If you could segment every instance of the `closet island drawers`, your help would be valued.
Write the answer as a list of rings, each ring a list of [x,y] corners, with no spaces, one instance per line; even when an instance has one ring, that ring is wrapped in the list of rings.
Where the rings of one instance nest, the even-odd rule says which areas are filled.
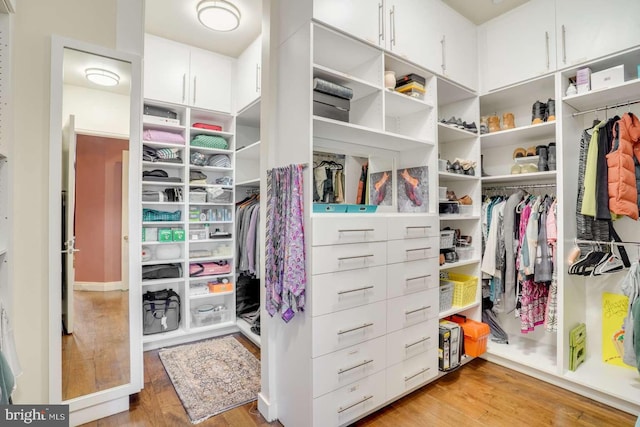
[[[364,378],[386,368],[386,338],[384,336],[332,353],[313,359],[313,398],[317,397]]]
[[[346,425],[363,414],[383,404],[386,400],[386,378],[385,371],[381,371],[361,380],[341,388],[330,393],[314,399],[313,406],[313,425],[325,427]]]
[[[437,348],[438,342],[438,319],[434,318],[427,321],[387,334],[387,364],[391,366],[418,355],[424,353],[433,348]]]
[[[314,217],[312,220],[313,246],[334,245],[380,241],[385,241],[387,238],[387,218],[378,216],[366,215],[351,215],[347,217],[341,216],[324,216],[320,218]]]
[[[371,304],[313,318],[312,333],[313,337],[312,354],[313,358],[332,352],[375,338],[385,335],[386,331],[386,301]]]
[[[434,288],[429,290],[396,298],[387,300],[387,333],[389,333],[433,318],[437,318],[439,313],[439,288]]]
[[[387,299],[386,266],[375,267],[316,275],[312,277],[313,285],[309,289],[312,313],[313,316],[318,316]]]
[[[438,360],[436,348],[432,348],[426,352],[411,358],[395,365],[389,366],[386,371],[387,395],[387,399],[392,399],[421,385],[438,374]]]
[[[428,237],[439,237],[439,218],[436,216],[402,216],[398,217],[390,217],[388,220],[388,240],[393,240],[408,239]]]
[[[361,243],[340,245],[312,247],[312,274],[318,274],[349,270],[367,268],[377,266],[384,266],[387,262],[387,242],[377,242],[373,243]]]
[[[386,267],[387,281],[387,297],[392,298],[429,289],[434,288],[439,286],[439,269],[438,258],[430,258],[428,259],[401,263],[391,264]]]
[[[388,241],[387,244],[387,263],[391,264],[395,263],[439,257],[439,237],[430,237],[428,238],[409,239]]]

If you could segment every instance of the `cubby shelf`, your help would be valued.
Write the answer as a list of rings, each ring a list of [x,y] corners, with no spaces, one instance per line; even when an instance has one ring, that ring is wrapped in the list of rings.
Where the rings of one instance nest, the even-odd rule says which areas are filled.
[[[440,171],[438,174],[440,180],[451,181],[470,181],[479,180],[480,178],[479,176],[473,175],[455,174],[457,173],[446,172]]]
[[[472,140],[480,135],[475,133],[465,130],[449,126],[440,122],[438,124],[438,139],[439,143],[445,143],[455,141],[468,140]]]
[[[454,306],[451,308],[445,311],[439,313],[439,318],[441,319],[467,310],[476,307],[480,305],[480,301],[477,301],[473,303],[465,306]]]
[[[539,124],[524,126],[492,133],[484,134],[480,136],[481,145],[483,149],[494,147],[504,147],[516,145],[526,147],[529,142],[535,142],[545,139],[555,140],[555,127],[556,121],[544,122]]]
[[[482,184],[507,183],[530,183],[543,182],[548,183],[554,181],[557,175],[556,171],[547,171],[543,172],[540,172],[517,174],[490,176],[482,177]]]
[[[618,104],[622,102],[640,99],[640,79],[634,79],[612,87],[591,91],[585,93],[568,96],[563,98],[563,102],[574,108],[578,111],[584,111],[590,109],[597,108],[605,106]]]
[[[460,261],[452,263],[446,263],[442,265],[439,267],[441,271],[446,270],[452,269],[465,266],[472,265],[479,263],[481,260],[477,258],[476,258],[468,260]]]

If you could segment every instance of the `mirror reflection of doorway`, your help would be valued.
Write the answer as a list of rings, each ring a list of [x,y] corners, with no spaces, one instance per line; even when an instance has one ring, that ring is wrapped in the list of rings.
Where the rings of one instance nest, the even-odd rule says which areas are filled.
[[[63,199],[63,259],[62,320],[64,333],[62,337],[62,399],[67,400],[130,383],[129,293],[128,270],[128,238],[129,101],[129,64],[70,49],[65,49],[64,62],[63,123],[66,123],[63,139],[62,195]],[[111,70],[116,73],[124,87],[103,87],[90,82],[84,77],[84,71],[90,67]]]

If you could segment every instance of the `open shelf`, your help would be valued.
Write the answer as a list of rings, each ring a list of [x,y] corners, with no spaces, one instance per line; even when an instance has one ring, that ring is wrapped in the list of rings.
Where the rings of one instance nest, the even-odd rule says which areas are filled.
[[[214,297],[218,297],[228,295],[235,293],[235,289],[231,291],[221,292],[217,292],[213,293],[211,292],[204,294],[200,294],[190,295],[189,299],[193,300],[210,298]]]
[[[385,115],[394,117],[408,115],[433,108],[433,105],[423,100],[411,97],[395,91],[387,90],[385,92]]]
[[[439,143],[443,143],[448,142],[462,140],[472,140],[478,137],[480,134],[475,133],[465,130],[449,126],[443,123],[439,122],[438,125],[438,137]]]
[[[549,183],[556,180],[557,171],[546,171],[544,172],[539,172],[519,174],[515,174],[491,176],[482,177],[482,184],[505,183],[541,183],[539,182]]]
[[[502,147],[518,145],[519,146],[527,146],[529,141],[538,141],[546,139],[555,140],[555,127],[556,121],[518,127],[511,129],[490,133],[484,134],[480,136],[481,145],[483,149],[494,147]]]
[[[143,127],[146,129],[164,130],[169,131],[183,131],[187,128],[182,125],[178,125],[166,123],[157,123],[153,122],[143,121]],[[142,142],[145,143],[149,141],[143,140]]]
[[[156,241],[145,241],[141,242],[142,246],[153,245],[162,245],[179,244],[183,244],[186,242],[182,241]]]
[[[260,140],[249,145],[239,148],[236,152],[236,160],[258,160],[260,155]]]
[[[451,214],[440,214],[440,220],[442,221],[455,220],[475,220],[480,219],[480,215],[471,215]]]
[[[239,317],[236,319],[236,323],[241,332],[258,347],[261,347],[261,339],[260,335],[258,335],[251,331],[251,327],[247,321]]]
[[[256,179],[251,179],[243,181],[236,183],[236,187],[247,186],[259,186],[260,182],[260,178],[254,178]]]
[[[483,357],[490,361],[495,357],[526,366],[551,374],[557,374],[557,350],[555,346],[548,345],[535,340],[524,338],[515,334],[509,334],[509,344],[502,344],[494,342],[489,339],[487,347],[487,352]]]
[[[227,322],[216,323],[216,324],[198,327],[190,327],[189,332],[198,332],[211,331],[230,327],[235,326],[235,322],[233,321],[225,321]]]
[[[142,185],[147,186],[154,186],[175,187],[181,187],[185,185],[185,183],[183,182],[179,182],[159,181],[142,181]]]
[[[141,225],[148,226],[155,226],[153,225],[161,226],[165,226],[184,225],[186,221],[144,221]]]
[[[149,335],[143,335],[143,344],[158,341],[184,336],[185,334],[185,330],[181,328],[176,329],[176,330],[168,332],[160,333]]]
[[[185,144],[176,143],[158,142],[145,140],[144,142],[143,140],[143,145],[145,145],[156,148],[178,148],[183,149],[185,148]]]
[[[184,263],[185,259],[183,258],[179,258],[181,259],[175,259],[159,260],[155,260],[144,261],[140,264],[142,265],[152,265],[159,264],[180,263]]]
[[[476,264],[480,262],[480,259],[469,259],[471,260],[457,261],[459,262],[450,263],[446,263],[442,265],[439,267],[441,271],[464,266]]]
[[[480,177],[475,175],[469,175],[459,174],[448,172],[444,172],[440,171],[442,172],[438,172],[438,177],[439,175],[440,180],[449,181],[472,181],[480,179]]]
[[[563,98],[563,102],[571,106],[579,111],[583,111],[595,108],[602,107],[609,105],[615,105],[624,102],[640,99],[640,79],[634,79],[613,87],[599,89],[590,91],[586,93],[573,95]]]
[[[577,367],[577,371],[566,371],[563,376],[570,380],[588,387],[596,389],[606,394],[622,399],[627,399],[631,396],[637,395],[640,384],[638,377],[638,370],[632,367],[622,367],[609,364],[602,362],[595,354],[587,357],[586,361]]]
[[[175,284],[182,284],[184,281],[184,277],[179,278],[167,279],[147,280],[141,281],[142,286],[162,285]]]
[[[368,96],[374,93],[381,91],[382,89],[366,81],[356,77],[318,64],[314,64],[313,76],[319,78],[344,86],[351,88],[353,91],[353,95],[352,102]]]
[[[143,167],[155,168],[172,169],[182,169],[186,166],[185,165],[184,163],[179,163],[161,162],[143,161],[142,163]]]
[[[209,171],[220,172],[232,172],[234,168],[223,167],[209,166],[205,166],[189,165],[190,169],[197,170]]]
[[[459,313],[478,306],[482,303],[478,301],[471,304],[469,304],[465,306],[454,306],[451,308],[445,311],[439,313],[439,317],[440,319]]]
[[[260,97],[237,113],[236,122],[236,126],[259,127],[260,125],[260,120],[261,102]]]

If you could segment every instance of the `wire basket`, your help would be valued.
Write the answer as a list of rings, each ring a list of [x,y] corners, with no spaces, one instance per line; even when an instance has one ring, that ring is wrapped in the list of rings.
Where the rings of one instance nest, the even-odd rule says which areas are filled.
[[[147,222],[156,221],[165,221],[163,222],[172,221],[180,221],[181,215],[181,211],[168,212],[144,208],[143,211],[143,221]]]
[[[439,311],[442,312],[451,309],[453,301],[454,284],[449,282],[440,285],[439,304]]]
[[[440,233],[440,249],[453,249],[454,247],[454,239],[455,231],[453,230],[441,230]]]
[[[472,304],[476,299],[478,277],[451,272],[446,274],[447,277],[441,278],[440,285],[449,283],[453,284],[453,301],[451,305],[461,307]]]

